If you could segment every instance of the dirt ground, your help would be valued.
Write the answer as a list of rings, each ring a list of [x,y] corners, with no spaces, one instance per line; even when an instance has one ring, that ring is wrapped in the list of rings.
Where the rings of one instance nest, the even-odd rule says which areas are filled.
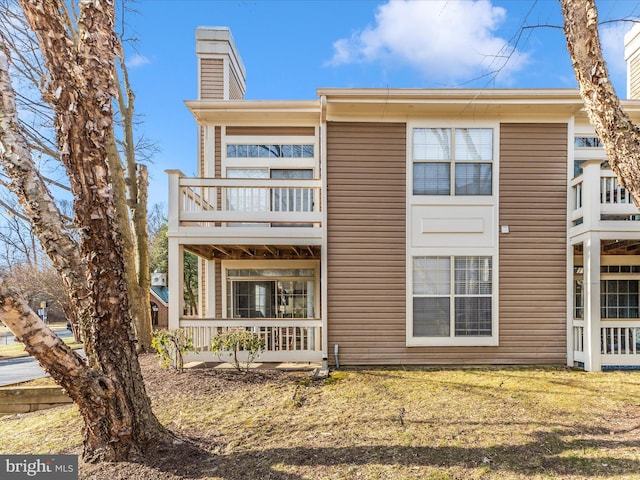
[[[245,453],[223,457],[219,455],[226,448],[229,439],[221,438],[218,429],[179,426],[169,422],[169,426],[176,437],[172,444],[159,446],[138,462],[88,464],[80,461],[80,479],[105,480],[226,479],[230,480],[239,479],[301,478],[297,476],[281,475],[270,470],[271,465],[264,464],[259,454],[255,456]],[[209,398],[214,405],[221,406],[217,401],[220,397],[233,398],[252,395],[254,390],[268,385],[270,389],[288,388],[301,382],[307,383],[312,374],[308,371],[285,372],[272,370],[253,370],[247,373],[240,373],[234,370],[195,369],[178,373],[160,368],[158,361],[153,355],[144,355],[140,358],[148,393],[157,412],[165,402],[186,404],[194,398]],[[204,404],[201,410],[202,416],[207,415]],[[230,437],[236,432],[230,432]]]

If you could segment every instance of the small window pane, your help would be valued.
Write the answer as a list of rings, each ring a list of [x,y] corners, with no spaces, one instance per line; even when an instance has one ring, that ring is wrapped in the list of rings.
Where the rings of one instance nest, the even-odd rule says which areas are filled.
[[[413,337],[448,337],[450,334],[450,301],[448,297],[429,297],[427,298],[414,298],[413,303]]]
[[[455,168],[455,195],[492,195],[492,165],[489,163],[456,163]]]
[[[491,297],[459,297],[455,299],[455,336],[491,336],[492,332],[492,324]]]
[[[413,166],[413,195],[450,195],[450,164],[446,163],[415,163]]]
[[[451,134],[450,129],[434,128],[420,128],[414,129],[413,148],[413,160],[451,160]]]
[[[286,158],[291,158],[293,153],[292,146],[290,145],[283,145],[282,148],[282,156]]]
[[[237,153],[236,149],[236,145],[227,145],[227,157],[232,158],[236,157]]]
[[[602,147],[600,140],[596,137],[575,137],[574,146],[580,148],[595,148]]]
[[[259,155],[257,155],[261,158],[268,158],[270,154],[270,152],[269,145],[258,145],[259,151]]]
[[[258,158],[259,156],[259,146],[257,145],[248,145],[248,156],[251,158]]]
[[[313,158],[314,156],[314,146],[312,145],[303,145],[303,158]]]
[[[492,291],[492,261],[491,257],[455,257],[455,295],[491,295]]]
[[[413,293],[416,295],[449,295],[451,278],[449,257],[415,257],[413,260]]]
[[[493,130],[489,128],[460,128],[455,130],[455,160],[463,160],[491,161],[493,158]]]
[[[247,145],[237,145],[237,156],[240,158],[246,158],[247,156]]]

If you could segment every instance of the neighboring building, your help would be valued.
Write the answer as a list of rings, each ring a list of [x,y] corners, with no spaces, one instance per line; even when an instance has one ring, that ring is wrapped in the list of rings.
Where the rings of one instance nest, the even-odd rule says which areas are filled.
[[[605,367],[640,366],[640,214],[625,189],[619,186],[585,114],[578,92],[572,89],[318,89],[318,99],[305,101],[244,101],[245,70],[227,28],[199,28],[196,33],[199,68],[199,98],[187,103],[199,126],[198,178],[188,178],[179,170],[169,170],[169,328],[186,327],[198,346],[208,346],[212,335],[229,328],[250,328],[264,336],[267,346],[262,361],[334,361],[337,348],[340,364],[577,364],[593,372]],[[198,316],[182,317],[182,252],[188,250],[201,258]],[[629,65],[635,65],[639,41],[633,33],[627,37]],[[622,102],[633,119],[640,120],[640,101]],[[196,358],[208,360],[206,351]]]
[[[168,316],[169,290],[167,286],[166,274],[158,272],[154,272],[151,276],[150,298],[152,321],[153,330],[168,329]]]

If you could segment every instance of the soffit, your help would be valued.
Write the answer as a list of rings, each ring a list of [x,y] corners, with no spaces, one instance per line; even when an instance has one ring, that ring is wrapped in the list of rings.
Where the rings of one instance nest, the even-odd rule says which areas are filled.
[[[250,100],[221,101],[216,100],[196,100],[184,102],[199,124],[250,125],[318,125],[320,116],[320,104],[319,100],[305,101],[298,101],[284,100],[280,101]]]
[[[500,90],[478,89],[318,89],[318,95],[327,97],[327,120],[344,119],[350,117],[367,117],[390,120],[391,118],[406,119],[429,117],[469,117],[478,119],[487,118],[516,117],[520,118],[565,117],[579,113],[583,106],[577,90],[571,89],[506,89]]]

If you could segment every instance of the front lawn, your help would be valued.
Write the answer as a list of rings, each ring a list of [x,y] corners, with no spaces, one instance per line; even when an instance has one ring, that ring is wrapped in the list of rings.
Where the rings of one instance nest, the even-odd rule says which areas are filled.
[[[312,381],[308,372],[289,373],[253,371],[245,375],[216,370],[190,370],[180,374],[159,369],[153,356],[143,356],[142,362],[148,389],[160,420],[183,439],[171,448],[158,451],[143,463],[81,465],[81,478],[106,479],[370,479],[526,479],[638,478],[640,474],[640,372],[587,373],[561,368],[387,369],[339,370],[323,381]],[[81,453],[80,421],[73,407],[61,407],[53,410],[0,419],[0,453]]]

